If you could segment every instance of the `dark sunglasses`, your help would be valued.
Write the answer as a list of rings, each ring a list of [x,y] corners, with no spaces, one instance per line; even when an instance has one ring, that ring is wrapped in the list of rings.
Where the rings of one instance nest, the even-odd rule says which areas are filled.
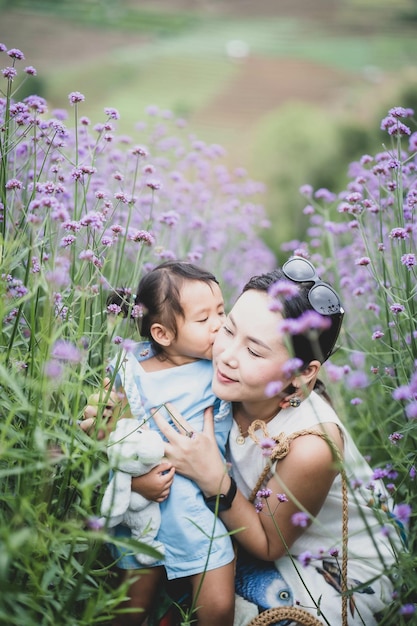
[[[308,293],[308,298],[311,305],[314,310],[324,316],[339,315],[342,319],[344,312],[339,297],[333,288],[328,284],[322,281],[318,275],[314,266],[308,260],[301,257],[293,257],[283,265],[282,270],[285,276],[294,282],[312,282],[314,283]]]

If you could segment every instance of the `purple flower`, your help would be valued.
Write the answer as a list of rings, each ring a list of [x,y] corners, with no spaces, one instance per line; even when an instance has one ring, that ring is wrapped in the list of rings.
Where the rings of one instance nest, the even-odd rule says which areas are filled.
[[[100,518],[96,516],[90,516],[86,521],[86,526],[90,529],[94,531],[99,531],[103,529],[104,527],[104,522],[103,518]]]
[[[294,357],[286,361],[282,367],[282,373],[285,378],[290,379],[299,372],[303,364],[301,359]]]
[[[381,533],[384,537],[388,537],[390,534],[392,529],[389,527],[385,526],[381,526],[380,531]]]
[[[366,388],[369,384],[368,377],[365,372],[361,371],[352,371],[347,377],[347,386],[351,389],[359,389]]]
[[[344,368],[340,366],[335,365],[332,363],[326,363],[326,372],[331,382],[336,382],[340,381],[344,377],[346,373]]]
[[[373,472],[373,480],[377,480],[385,478],[387,476],[387,472],[385,469],[381,468],[376,468]]]
[[[407,503],[402,503],[404,504],[399,504],[394,506],[393,513],[396,518],[401,522],[405,524],[408,524],[412,511],[412,510],[411,506]]]
[[[69,341],[65,340],[58,340],[55,344],[52,350],[52,355],[55,359],[65,361],[72,363],[77,363],[81,361],[81,354],[77,347]]]
[[[110,314],[115,315],[117,316],[120,312],[121,314],[122,309],[119,305],[115,304],[109,304],[107,308],[107,312]]]
[[[368,257],[361,257],[355,261],[355,264],[361,266],[366,266],[370,264],[371,263],[371,259]]]
[[[27,104],[28,108],[40,114],[47,112],[47,103],[45,99],[36,95],[32,95],[25,98],[24,102]]]
[[[23,52],[16,48],[12,48],[7,51],[7,54],[12,58],[19,60],[24,60],[25,58]]]
[[[29,75],[33,76],[37,76],[37,70],[32,66],[28,66],[24,68],[24,72]]]
[[[409,270],[416,266],[416,255],[412,253],[408,253],[410,254],[406,254],[401,257],[401,263],[406,266]]]
[[[286,299],[290,299],[296,296],[299,292],[299,287],[293,282],[289,280],[284,279],[278,281],[271,285],[268,289],[268,293],[272,298],[281,297]]]
[[[381,338],[384,337],[384,333],[380,330],[376,330],[372,335],[372,340],[376,340]]]
[[[13,178],[7,181],[5,186],[7,190],[21,190],[23,187],[23,183],[19,180],[15,178]]]
[[[313,194],[313,187],[310,185],[306,184],[302,186],[301,186],[299,190],[300,194],[306,197],[311,198]]]
[[[267,488],[263,489],[262,489],[257,492],[256,497],[260,499],[263,498],[263,499],[267,499],[271,496],[272,492],[272,490]]]
[[[111,119],[115,120],[119,120],[120,119],[120,115],[118,111],[114,108],[105,108],[104,111],[107,116]]]
[[[81,102],[85,101],[85,96],[79,92],[77,91],[73,92],[71,92],[68,97],[71,105]]]
[[[306,567],[310,564],[314,557],[310,551],[306,551],[297,556],[299,562],[301,563],[303,567]]]
[[[402,117],[412,117],[414,113],[413,109],[409,108],[405,108],[400,106],[392,107],[389,111],[389,115],[397,118]]]
[[[402,305],[398,303],[394,303],[394,304],[390,306],[390,310],[395,314],[398,314],[405,311],[405,307]]]
[[[400,611],[399,611],[401,615],[406,615],[406,616],[415,614],[416,608],[414,604],[409,603],[400,607]]]
[[[392,395],[393,399],[398,401],[402,401],[410,399],[410,389],[407,385],[403,385],[393,390]]]
[[[397,122],[397,123],[393,125],[388,128],[388,134],[392,136],[396,136],[411,135],[411,129],[407,126],[401,122]]]
[[[2,70],[2,75],[8,80],[14,81],[12,80],[16,77],[17,73],[16,69],[12,67],[7,67]]]
[[[150,233],[146,231],[140,230],[128,237],[132,240],[132,241],[145,243],[145,245],[152,246],[154,243],[154,238],[151,233]]]
[[[407,415],[408,419],[412,420],[417,419],[417,401],[414,401],[407,405],[407,406],[405,410]]]
[[[283,383],[280,381],[273,381],[269,383],[268,383],[265,389],[265,395],[270,398],[275,396],[279,394],[282,391],[283,387]]]
[[[317,190],[314,194],[315,198],[323,200],[325,202],[333,202],[336,198],[335,194],[327,189],[326,188],[322,188]]]
[[[122,345],[123,349],[127,352],[132,352],[136,346],[137,345],[135,341],[127,338],[123,340]]]
[[[291,516],[291,521],[294,526],[298,526],[304,528],[308,526],[309,519],[309,515],[304,512],[300,511],[295,513]]]
[[[51,359],[45,363],[44,372],[45,376],[52,380],[58,380],[62,377],[63,371],[63,366],[59,361],[55,359]]]
[[[287,502],[288,502],[288,498],[287,498],[286,494],[277,494],[277,498],[280,503]]]
[[[150,189],[155,190],[159,190],[161,187],[161,182],[157,180],[149,180],[146,184]]]
[[[313,330],[325,330],[329,328],[331,323],[329,319],[312,310],[308,310],[296,319],[292,319],[288,318],[280,321],[278,324],[278,330],[284,334],[288,333],[288,334],[292,335],[305,334]]]
[[[405,436],[400,433],[396,432],[393,433],[388,436],[390,437],[388,437],[392,444],[393,443],[395,445]]]
[[[409,238],[409,234],[405,228],[395,227],[397,228],[392,229],[389,235],[390,238],[400,240],[404,240]]]
[[[264,438],[266,439],[261,440],[260,445],[262,451],[262,455],[266,457],[272,456],[271,455],[276,445],[276,443],[273,439],[269,438]]]

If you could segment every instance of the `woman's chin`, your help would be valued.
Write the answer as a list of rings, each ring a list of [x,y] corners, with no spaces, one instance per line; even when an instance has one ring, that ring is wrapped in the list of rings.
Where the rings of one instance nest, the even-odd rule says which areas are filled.
[[[214,377],[212,384],[212,390],[214,394],[219,398],[226,401],[237,401],[237,383],[234,381],[220,381]]]

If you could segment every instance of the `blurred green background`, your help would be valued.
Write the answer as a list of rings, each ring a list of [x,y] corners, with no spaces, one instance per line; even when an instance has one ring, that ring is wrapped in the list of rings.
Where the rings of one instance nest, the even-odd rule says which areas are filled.
[[[0,42],[24,51],[26,64],[35,66],[39,74],[24,85],[25,95],[36,93],[46,98],[51,108],[68,106],[68,93],[78,90],[87,97],[79,111],[94,123],[104,121],[103,107],[115,107],[120,112],[119,133],[132,135],[151,104],[187,119],[190,131],[202,140],[224,146],[229,167],[245,167],[253,178],[267,183],[265,204],[272,223],[266,241],[279,254],[279,246],[284,240],[303,237],[305,226],[302,210],[305,203],[297,190],[304,183],[338,192],[344,184],[348,162],[365,153],[382,149],[383,136],[378,126],[389,108],[401,105],[417,109],[417,0],[11,0],[0,0]],[[137,132],[134,142],[141,142]]]

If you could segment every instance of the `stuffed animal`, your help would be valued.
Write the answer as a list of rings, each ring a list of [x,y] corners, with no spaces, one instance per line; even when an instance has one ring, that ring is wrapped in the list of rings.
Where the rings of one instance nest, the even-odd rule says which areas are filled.
[[[164,555],[164,545],[155,539],[161,521],[159,504],[148,500],[141,495],[131,490],[131,478],[147,473],[160,462],[164,454],[164,444],[162,438],[156,431],[140,427],[135,419],[123,418],[118,421],[114,431],[110,434],[107,447],[107,453],[113,473],[104,494],[101,505],[101,513],[108,527],[113,527],[121,523],[131,528],[131,537],[157,550]],[[159,559],[140,553],[135,555],[139,563],[143,565],[151,565]]]

